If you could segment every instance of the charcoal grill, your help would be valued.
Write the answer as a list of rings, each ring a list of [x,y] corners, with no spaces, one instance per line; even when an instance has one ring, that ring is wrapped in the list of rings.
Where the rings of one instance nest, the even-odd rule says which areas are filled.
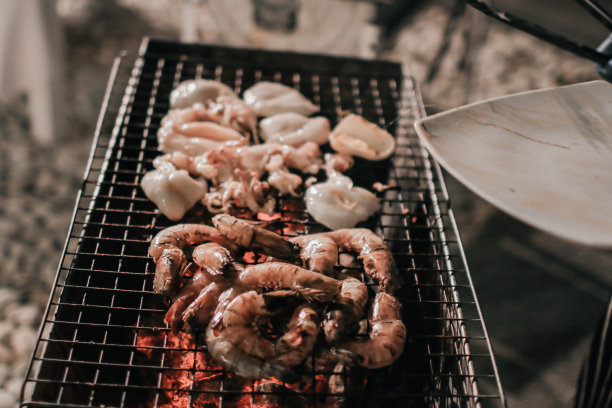
[[[397,139],[397,150],[391,159],[381,163],[357,162],[351,174],[357,183],[370,188],[374,181],[382,181],[399,186],[382,193],[382,213],[365,224],[386,238],[392,248],[403,285],[400,295],[408,336],[404,353],[391,367],[369,371],[366,388],[351,397],[355,406],[449,407],[505,407],[505,400],[488,337],[465,260],[440,169],[420,143],[411,126],[413,121],[425,113],[415,82],[401,64],[316,55],[237,49],[145,39],[137,56],[122,55],[115,61],[94,139],[94,143],[58,273],[22,391],[21,407],[112,407],[167,406],[165,375],[184,371],[191,380],[202,374],[198,365],[186,368],[169,365],[168,352],[188,357],[202,352],[203,347],[196,343],[178,346],[168,340],[169,330],[162,320],[168,306],[152,290],[154,265],[147,255],[149,241],[156,232],[171,224],[144,195],[138,184],[158,154],[156,134],[161,119],[168,110],[168,94],[180,81],[196,77],[222,80],[240,92],[260,79],[278,81],[297,88],[317,104],[334,125],[345,111],[352,111],[388,129]],[[203,406],[233,406],[238,394],[226,380],[231,373],[211,370],[216,379],[205,387],[187,384],[180,393],[187,405],[196,406],[201,396],[209,394],[214,402]],[[295,221],[306,233],[316,231],[318,225],[304,214]],[[143,347],[139,339],[145,333],[155,333],[161,341]],[[320,407],[315,391],[299,398]],[[253,406],[260,391],[254,390],[242,400]],[[281,199],[278,211],[284,216],[289,212]],[[188,220],[198,215],[196,209],[185,216]]]

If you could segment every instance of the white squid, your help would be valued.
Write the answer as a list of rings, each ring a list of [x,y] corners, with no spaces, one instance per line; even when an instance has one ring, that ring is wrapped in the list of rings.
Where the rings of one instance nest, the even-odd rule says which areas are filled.
[[[170,108],[187,108],[198,102],[205,104],[209,102],[214,102],[221,97],[230,97],[234,99],[239,99],[238,95],[228,86],[218,81],[202,79],[185,80],[177,86],[170,94]]]
[[[145,174],[141,182],[141,186],[147,197],[154,202],[161,212],[169,219],[175,221],[181,219],[187,211],[203,198],[207,191],[207,182],[202,179],[197,180],[191,177],[186,169],[178,169],[169,161],[160,160],[155,163],[157,168]]]
[[[278,143],[297,146],[309,141],[314,142],[320,145],[327,143],[329,139],[330,127],[329,120],[324,117],[316,117],[312,118],[293,112],[287,112],[271,116],[265,119],[260,122],[260,135],[262,139],[269,143]]]
[[[380,201],[374,194],[369,191],[359,187],[354,187],[351,179],[345,176],[338,174],[334,174],[325,182],[312,185],[306,191],[304,199],[308,213],[316,220],[320,223],[333,230],[354,227],[357,223],[367,219],[376,212],[380,210]]]
[[[243,97],[247,105],[251,106],[258,116],[270,116],[281,113],[288,112],[292,112],[308,116],[320,109],[298,91],[292,88],[279,83],[262,81],[249,88],[244,92]]]
[[[360,116],[353,114],[349,114],[335,127],[329,137],[331,147],[339,153],[344,155],[357,156],[372,160],[382,160],[390,156],[395,148],[395,140],[392,135],[379,127]]]

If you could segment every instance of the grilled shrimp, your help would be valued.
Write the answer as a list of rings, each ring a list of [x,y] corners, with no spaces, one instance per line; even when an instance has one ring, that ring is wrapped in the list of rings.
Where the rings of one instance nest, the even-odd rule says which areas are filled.
[[[354,228],[355,229],[343,229],[324,233],[330,238],[341,248],[351,252],[359,253],[359,258],[363,263],[365,273],[373,279],[384,292],[393,293],[397,285],[397,273],[391,250],[382,238],[370,230]]]
[[[288,332],[278,339],[276,343],[276,355],[271,361],[278,363],[286,367],[295,367],[302,363],[310,353],[314,347],[319,331],[318,316],[316,311],[306,303],[296,308],[288,325]]]
[[[288,260],[294,257],[296,250],[293,244],[274,232],[266,230],[252,223],[224,214],[219,214],[213,218],[212,222],[220,233],[240,247],[250,250],[260,251],[265,254],[280,259]]]
[[[292,243],[298,245],[300,249],[299,256],[303,266],[310,270],[328,275],[331,275],[338,260],[338,249],[335,241],[324,234],[312,234],[293,237],[288,240]]]
[[[169,296],[173,296],[180,286],[180,280],[184,272],[190,265],[182,249],[186,246],[200,244],[210,241],[221,242],[223,246],[231,248],[237,251],[237,247],[230,241],[225,238],[214,228],[209,226],[198,224],[179,224],[160,231],[153,239],[149,248],[149,253],[154,259],[156,263],[156,268],[154,282],[154,290],[159,293]],[[210,265],[211,274],[221,275],[225,270],[223,265],[216,263],[221,269],[217,271],[213,271]],[[203,263],[204,258],[200,255],[198,262]]]
[[[209,326],[206,336],[210,353],[214,359],[229,369],[235,370],[238,374],[250,378],[266,378],[274,376],[284,381],[292,382],[296,376],[283,367],[298,365],[314,346],[317,331],[316,314],[313,310],[307,307],[297,309],[289,325],[289,332],[276,341],[265,338],[256,327],[257,319],[261,317],[268,317],[272,314],[267,309],[266,294],[262,295],[254,291],[248,291],[237,296],[228,304],[224,311],[220,327]]]
[[[198,245],[194,250],[192,256],[194,263],[202,268],[212,275],[228,275],[234,269],[234,260],[230,250],[216,242],[208,242]]]
[[[159,232],[153,239],[149,248],[149,254],[157,261],[165,248],[176,248],[181,249],[188,245],[194,245],[216,240],[223,239],[222,236],[216,228],[200,224],[179,224],[167,228]]]
[[[252,379],[267,378],[274,377],[286,383],[294,383],[300,380],[300,377],[288,369],[279,364],[261,360],[249,355],[237,347],[224,336],[225,331],[214,328],[210,325],[206,332],[206,341],[208,349],[213,359],[227,369],[233,371],[240,376]]]
[[[324,331],[327,341],[332,343],[345,336],[355,333],[358,327],[358,322],[363,314],[368,298],[368,292],[365,284],[355,278],[347,278],[342,281],[339,296],[332,310],[327,312],[323,324]],[[333,274],[338,258],[338,247],[335,240],[329,237],[327,233],[325,233],[292,237],[290,241],[300,246],[300,258],[304,266],[311,270],[329,275]]]
[[[399,302],[394,296],[381,292],[376,297],[371,306],[369,319],[371,327],[368,339],[353,339],[341,342],[332,350],[339,358],[356,362],[362,366],[371,369],[381,368],[394,362],[399,356],[403,350],[406,337],[406,329],[401,319]]]
[[[323,330],[328,343],[334,343],[347,336],[355,334],[359,328],[359,320],[362,318],[368,298],[368,292],[367,287],[364,283],[357,279],[349,277],[343,281],[338,298],[331,310],[326,313],[323,323]]]
[[[255,291],[248,291],[238,296],[231,301],[223,313],[222,326],[222,334],[226,340],[230,342],[247,354],[262,359],[271,359],[275,354],[275,347],[274,342],[261,335],[256,326],[257,319],[261,317],[270,317],[272,313],[267,310],[265,297]]]
[[[284,289],[292,290],[306,299],[324,302],[335,300],[338,296],[341,289],[342,283],[335,279],[331,278],[319,273],[307,270],[295,265],[279,262],[268,262],[249,266],[237,277],[237,283],[246,290],[269,291]]]

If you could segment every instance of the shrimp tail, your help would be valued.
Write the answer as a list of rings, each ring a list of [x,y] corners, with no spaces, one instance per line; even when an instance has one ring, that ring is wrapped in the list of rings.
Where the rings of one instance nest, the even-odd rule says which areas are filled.
[[[259,249],[263,252],[278,259],[287,260],[293,260],[299,254],[299,250],[298,246],[282,238],[279,239],[279,235],[271,231],[264,229],[254,229],[254,239],[253,241],[255,249]]]
[[[267,362],[262,365],[261,371],[261,378],[268,378],[273,377],[283,382],[292,384],[300,381],[301,377],[297,374],[279,364]]]

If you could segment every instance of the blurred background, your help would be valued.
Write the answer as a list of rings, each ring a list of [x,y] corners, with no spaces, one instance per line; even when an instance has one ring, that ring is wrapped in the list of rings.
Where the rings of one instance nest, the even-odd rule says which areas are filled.
[[[278,49],[387,59],[407,63],[420,85],[429,114],[476,101],[517,92],[599,79],[593,64],[494,21],[456,0],[393,1],[295,0],[296,14],[280,24],[254,12],[264,0],[0,0],[0,234],[0,408],[15,406],[71,220],[75,200],[82,179],[113,58],[124,50],[135,54],[143,36],[237,46]],[[447,175],[447,184],[477,294],[480,301],[510,407],[570,407],[579,370],[612,287],[612,252],[565,242],[528,227],[492,207]],[[505,1],[492,2],[496,6],[542,25],[595,48],[609,33],[573,1]]]

